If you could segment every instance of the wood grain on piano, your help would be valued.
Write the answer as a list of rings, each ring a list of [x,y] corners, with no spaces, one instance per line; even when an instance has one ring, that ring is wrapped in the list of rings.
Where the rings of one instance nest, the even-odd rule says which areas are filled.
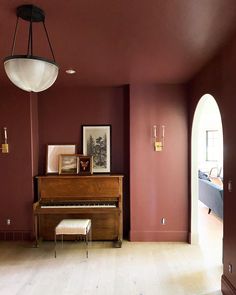
[[[123,210],[122,206],[123,194],[123,175],[92,175],[90,176],[37,176],[38,186],[38,202],[35,203],[33,208],[35,219],[35,228],[36,244],[39,237],[46,240],[54,240],[54,228],[62,219],[71,218],[90,218],[92,221],[92,240],[109,240],[114,242],[116,247],[121,247],[123,235]],[[60,204],[64,205],[69,204],[78,204],[76,203],[92,204],[91,207],[81,208],[71,208],[66,206],[63,208],[53,208],[53,205]],[[99,207],[97,204],[111,204],[114,206],[108,207]],[[93,202],[97,207],[92,206]],[[50,208],[46,207],[50,204]]]

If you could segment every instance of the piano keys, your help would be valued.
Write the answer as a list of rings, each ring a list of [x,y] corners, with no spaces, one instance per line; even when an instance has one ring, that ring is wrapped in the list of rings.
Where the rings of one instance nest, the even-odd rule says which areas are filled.
[[[58,208],[62,209],[61,208],[65,209],[74,208],[116,208],[116,205],[108,204],[96,204],[90,205],[86,203],[79,205],[70,205],[66,204],[62,205],[63,204],[59,205],[41,205],[41,208],[52,208],[56,209]]]
[[[90,176],[37,176],[38,190],[38,201],[33,206],[36,246],[39,237],[45,240],[54,240],[54,228],[62,219],[71,218],[88,218],[92,220],[92,232],[93,240],[109,241],[113,241],[116,247],[121,247],[123,235],[123,212],[122,208],[123,198],[123,175],[92,175]]]

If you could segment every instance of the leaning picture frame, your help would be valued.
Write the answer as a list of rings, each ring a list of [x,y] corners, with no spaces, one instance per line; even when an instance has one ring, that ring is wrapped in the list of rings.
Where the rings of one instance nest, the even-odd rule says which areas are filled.
[[[61,174],[72,175],[70,174],[75,175],[77,174],[77,167],[78,169],[77,162],[78,158],[76,154],[62,154],[60,155],[59,156],[59,172],[60,176]]]
[[[58,174],[59,170],[59,155],[62,154],[75,154],[76,152],[76,144],[49,144],[47,145],[46,154],[46,174]]]
[[[83,154],[89,156],[93,156],[93,173],[111,173],[111,125],[82,125],[82,134],[83,150]]]
[[[89,175],[93,174],[93,156],[78,155],[77,158],[77,173],[80,175]]]

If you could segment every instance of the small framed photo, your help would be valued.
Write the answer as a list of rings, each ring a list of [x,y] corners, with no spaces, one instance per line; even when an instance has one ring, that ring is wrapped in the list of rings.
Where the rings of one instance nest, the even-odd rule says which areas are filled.
[[[73,175],[77,174],[77,155],[75,154],[63,154],[59,155],[59,174],[66,174]]]
[[[89,175],[93,173],[93,158],[92,156],[88,156],[81,155],[77,156],[77,170],[78,174],[83,175]]]
[[[59,155],[62,154],[76,154],[76,144],[69,144],[65,145],[61,144],[57,145],[52,144],[48,144],[47,146],[46,157],[46,174],[54,174],[59,172]]]
[[[82,130],[83,154],[93,156],[93,173],[111,173],[111,125],[83,125]]]

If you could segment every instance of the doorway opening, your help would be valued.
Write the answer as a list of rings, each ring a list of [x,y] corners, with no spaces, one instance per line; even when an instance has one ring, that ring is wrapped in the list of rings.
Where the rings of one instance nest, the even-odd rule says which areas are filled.
[[[219,237],[217,244],[220,244],[222,254],[223,217],[223,139],[222,122],[219,108],[215,99],[209,94],[205,94],[200,99],[196,108],[193,120],[192,128],[191,149],[191,235],[190,240],[191,244],[198,244],[204,241],[204,243],[209,242],[210,236]]]

